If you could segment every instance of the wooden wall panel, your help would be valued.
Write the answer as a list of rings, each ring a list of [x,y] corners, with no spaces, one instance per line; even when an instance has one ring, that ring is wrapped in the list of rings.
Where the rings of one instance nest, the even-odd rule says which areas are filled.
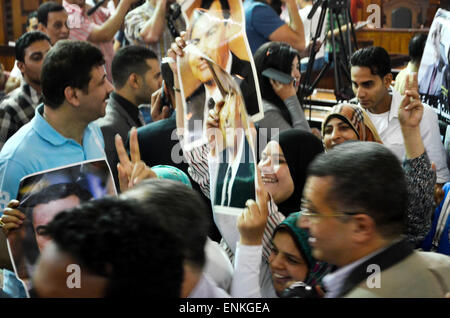
[[[428,29],[376,29],[372,30],[361,30],[356,32],[358,41],[373,41],[373,46],[380,46],[384,48],[391,54],[399,54],[408,55],[408,47],[410,39],[417,33],[428,33]]]

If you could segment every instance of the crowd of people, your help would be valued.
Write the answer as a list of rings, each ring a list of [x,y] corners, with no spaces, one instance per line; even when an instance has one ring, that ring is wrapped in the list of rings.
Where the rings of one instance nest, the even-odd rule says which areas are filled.
[[[233,11],[241,0],[193,0],[193,6],[214,12],[208,17],[211,28],[195,30],[174,0],[121,0],[112,11],[106,3],[93,13],[85,0],[63,0],[62,5],[49,1],[40,5],[35,15],[29,15],[28,30],[15,42],[16,69],[5,78],[0,68],[0,87],[6,91],[0,97],[0,176],[1,216],[0,225],[6,238],[17,238],[25,226],[46,240],[29,281],[23,284],[9,264],[3,264],[1,297],[129,297],[238,298],[436,297],[450,297],[450,195],[450,173],[435,111],[420,100],[417,72],[425,40],[423,36],[414,37],[410,46],[411,61],[406,73],[398,76],[394,87],[389,53],[381,47],[366,47],[352,53],[350,70],[354,99],[331,107],[318,131],[306,118],[299,100],[302,59],[308,55],[317,24],[305,18],[313,5],[307,0],[245,0],[242,4],[247,45],[253,57],[248,60],[234,41],[226,41],[211,50],[211,42],[198,40],[212,32],[231,34]],[[31,212],[24,213],[17,199],[21,178],[44,171],[93,159],[107,160],[118,194],[77,204],[45,219],[47,224],[35,226]],[[183,130],[187,124],[180,62],[192,43],[239,82],[243,97],[220,98],[209,70],[198,74],[205,96],[214,98],[211,106],[206,98],[204,125],[207,142],[186,149]],[[233,228],[223,226],[213,206],[241,206]],[[243,143],[253,158],[233,154],[230,165],[217,164],[219,156]],[[219,154],[217,133],[225,128],[253,130],[242,138],[227,134]],[[75,288],[67,283],[68,268],[75,264],[81,268],[81,284]],[[260,94],[264,117],[253,124],[250,117]],[[267,69],[276,69],[291,79],[288,83],[265,76]],[[229,182],[228,175],[241,175],[245,169],[249,174],[241,178],[255,186],[249,189],[236,181]],[[228,21],[223,30],[214,28],[215,18]],[[324,62],[323,45],[316,66]],[[232,232],[238,233],[237,242],[229,242]],[[380,275],[369,281],[375,267]],[[242,125],[230,124],[237,117]],[[259,82],[253,89],[253,78]]]

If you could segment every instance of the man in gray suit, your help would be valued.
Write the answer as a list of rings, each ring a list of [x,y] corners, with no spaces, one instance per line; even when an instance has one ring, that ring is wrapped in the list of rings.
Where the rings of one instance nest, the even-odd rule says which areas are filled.
[[[149,104],[152,98],[152,94],[160,88],[162,83],[161,72],[158,60],[156,54],[148,48],[137,46],[129,46],[119,50],[114,57],[112,64],[112,73],[114,89],[107,104],[105,117],[99,119],[97,122],[101,129],[104,137],[106,155],[114,177],[117,188],[119,186],[117,174],[117,165],[119,161],[116,151],[115,144],[115,137],[118,133],[124,142],[127,138],[127,134],[132,127],[139,127],[145,124],[142,116],[139,111],[138,106],[142,104]]]
[[[309,229],[310,235],[309,241],[312,247],[314,256],[318,259],[336,265],[338,269],[322,278],[327,298],[344,297],[370,298],[375,297],[391,298],[444,297],[450,290],[450,257],[442,254],[414,251],[402,235],[408,197],[406,182],[402,167],[394,154],[381,144],[369,142],[347,142],[324,154],[318,156],[308,169],[308,177],[304,192],[305,205],[299,224],[303,228]],[[422,146],[422,153],[417,159],[430,165]],[[404,163],[406,169],[417,169],[417,163]]]

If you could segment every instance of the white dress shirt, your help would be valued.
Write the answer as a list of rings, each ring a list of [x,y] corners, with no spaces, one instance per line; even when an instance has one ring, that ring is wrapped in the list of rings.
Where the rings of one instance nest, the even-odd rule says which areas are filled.
[[[446,154],[440,134],[437,115],[431,106],[426,105],[428,104],[424,104],[424,109],[423,116],[420,125],[420,131],[425,148],[431,162],[434,162],[436,166],[437,183],[444,183],[450,180],[450,173],[447,166]],[[403,97],[399,92],[391,88],[392,100],[390,109],[387,113],[381,114],[374,114],[367,110],[368,115],[373,122],[382,140],[383,144],[387,147],[397,156],[400,161],[403,161],[405,154],[404,140],[402,135],[400,123],[398,119],[398,110]],[[384,115],[385,119],[381,119]]]

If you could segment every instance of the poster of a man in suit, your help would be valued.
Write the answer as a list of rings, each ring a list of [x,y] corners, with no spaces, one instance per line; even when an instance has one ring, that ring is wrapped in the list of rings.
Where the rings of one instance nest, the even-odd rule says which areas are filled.
[[[450,110],[447,97],[448,91],[448,83],[447,76],[443,73],[448,73],[449,60],[448,58],[450,47],[450,12],[439,8],[432,23],[425,47],[418,74],[419,88],[419,92],[422,96],[423,101],[436,109],[442,120],[450,121]]]
[[[243,10],[241,0],[188,0],[183,3],[182,10],[188,23],[185,54],[178,64],[178,69],[181,80],[181,91],[185,114],[184,118],[185,124],[185,145],[187,149],[207,142],[203,133],[208,112],[221,98],[220,94],[203,57],[207,57],[233,76],[233,80],[239,85],[244,98],[247,112],[255,122],[263,117],[262,105],[256,71],[246,36]]]
[[[256,174],[256,130],[252,120],[247,113],[244,100],[239,86],[229,74],[218,65],[207,59],[207,65],[213,75],[213,79],[222,97],[210,111],[206,126],[207,128],[206,134],[209,144],[210,151],[208,163],[210,179],[210,196],[213,208],[214,220],[226,243],[234,251],[235,245],[239,237],[236,225],[237,218],[244,208],[247,200],[251,199],[255,200]]]
[[[32,289],[31,280],[40,254],[49,241],[45,231],[46,225],[64,210],[70,209],[84,202],[110,195],[116,195],[117,193],[109,167],[105,160],[94,160],[49,170],[30,175],[23,178],[20,183],[18,198],[20,204],[18,208],[26,217],[20,227],[8,235],[8,246],[11,259],[16,275],[25,285],[27,290]]]

